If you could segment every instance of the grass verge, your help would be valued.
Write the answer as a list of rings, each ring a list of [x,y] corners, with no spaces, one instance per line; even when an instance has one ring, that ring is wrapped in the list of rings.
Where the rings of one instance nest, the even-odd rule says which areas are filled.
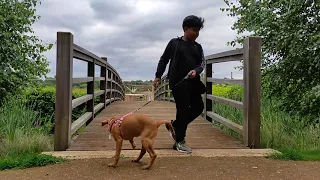
[[[33,108],[26,106],[22,98],[15,97],[8,100],[0,109],[0,170],[17,169],[46,165],[65,161],[62,159],[47,155],[40,154],[41,152],[53,150],[53,138],[50,134],[46,124],[51,122],[40,118],[39,113],[32,110]]]
[[[0,158],[0,170],[17,169],[21,169],[33,167],[44,166],[46,165],[58,163],[66,161],[65,159],[56,157],[50,155],[40,154],[32,154],[26,153],[28,154],[21,154],[17,156],[5,156]]]

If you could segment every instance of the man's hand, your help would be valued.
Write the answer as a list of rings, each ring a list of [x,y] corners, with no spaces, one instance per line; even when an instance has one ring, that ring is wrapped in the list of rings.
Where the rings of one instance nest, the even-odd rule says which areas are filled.
[[[196,75],[197,74],[195,70],[192,70],[188,73],[189,77],[190,78],[194,78]]]
[[[153,84],[154,88],[158,88],[157,87],[161,80],[160,78],[155,78]]]

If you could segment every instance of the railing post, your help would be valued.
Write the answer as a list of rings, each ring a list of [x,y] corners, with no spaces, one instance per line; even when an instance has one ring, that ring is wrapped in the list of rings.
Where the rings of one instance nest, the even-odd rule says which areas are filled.
[[[93,81],[89,82],[87,82],[87,94],[91,94],[92,95],[92,99],[87,102],[87,112],[92,112],[92,116],[86,123],[87,126],[94,118],[95,113],[94,112],[94,98],[95,80],[95,60],[92,61],[94,62],[88,62],[88,64],[87,73],[88,77],[92,77],[93,79]]]
[[[111,79],[110,81],[111,76],[111,72],[109,68],[107,68],[107,78],[106,76],[107,82],[106,80],[107,86],[107,90],[110,91],[106,93],[106,97],[107,95],[106,99],[110,100],[111,99]],[[110,103],[110,102],[109,100],[108,106]]]
[[[212,78],[212,64],[207,64],[207,60],[206,62],[205,69],[205,83],[207,91],[204,95],[204,107],[205,105],[204,110],[205,110],[204,115],[205,119],[209,121],[210,122],[212,122],[212,118],[208,116],[207,117],[207,112],[210,111],[212,111],[213,107],[212,109],[213,104],[212,101],[213,100],[207,99],[207,93],[212,94],[212,82],[208,82],[207,79],[208,78]]]
[[[103,58],[106,62],[105,66],[103,68],[101,65],[100,70],[100,77],[104,77],[106,79],[102,81],[101,79],[100,82],[100,90],[104,90],[104,94],[100,96],[100,103],[104,103],[104,109],[106,106],[106,92],[107,86],[106,88],[107,77],[106,75],[107,71],[106,73],[107,61],[107,57],[102,57],[102,60]]]
[[[167,96],[168,98],[167,94],[166,90],[167,92],[167,80],[165,79],[163,80],[164,86],[163,90],[164,96],[164,101],[167,101]]]
[[[251,148],[260,148],[260,111],[261,101],[260,103],[261,97],[261,37],[249,37],[244,40],[244,69],[243,73],[244,81],[244,100],[243,104],[244,109],[243,114],[243,126],[244,132],[243,136],[245,145]]]
[[[114,76],[113,78],[114,75],[112,71],[111,72],[111,80],[110,93],[110,103],[112,103],[112,98],[114,98],[113,91],[113,85],[114,87],[113,82]]]
[[[61,32],[57,32],[57,51],[56,74],[56,93],[55,116],[55,128],[54,151],[65,151],[70,146],[71,140],[71,130],[72,108],[72,88],[73,66],[73,36],[71,33]]]

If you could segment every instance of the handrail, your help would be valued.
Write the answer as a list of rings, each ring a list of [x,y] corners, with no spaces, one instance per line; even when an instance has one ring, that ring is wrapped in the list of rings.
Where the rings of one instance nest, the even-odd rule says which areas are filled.
[[[57,32],[57,50],[56,81],[56,89],[55,134],[54,151],[66,150],[71,145],[71,136],[81,127],[85,124],[88,125],[94,118],[96,114],[114,101],[124,100],[125,95],[123,83],[118,72],[107,62],[107,58],[103,57],[99,57],[91,52],[73,43],[73,35],[69,32]],[[87,72],[88,76],[87,77],[73,78],[73,58],[88,62]],[[76,83],[87,83],[87,94],[72,100],[72,84]],[[72,121],[72,110],[84,103],[86,103],[87,110],[83,115],[73,122]],[[95,65],[100,66],[100,77],[95,77]],[[100,90],[95,92],[95,81],[100,81]],[[95,97],[99,97],[100,101],[96,106],[94,103]]]

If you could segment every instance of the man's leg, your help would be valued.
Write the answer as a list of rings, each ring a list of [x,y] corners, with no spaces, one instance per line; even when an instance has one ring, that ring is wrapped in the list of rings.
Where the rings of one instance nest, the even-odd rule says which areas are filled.
[[[175,100],[176,108],[176,119],[177,120],[173,121],[173,127],[175,128],[176,138],[176,142],[180,142],[180,141],[184,140],[188,123],[189,116],[190,110],[189,103],[190,105],[190,95],[188,91],[186,89],[182,88],[177,88],[172,91]]]
[[[179,152],[190,153],[192,152],[191,148],[189,148],[186,144],[185,140],[186,132],[188,124],[188,120],[190,115],[190,95],[189,91],[185,88],[177,88],[173,90],[173,95],[175,99],[175,102],[177,111],[176,115],[176,119],[173,123],[173,127],[175,128],[176,136],[176,143],[175,143],[173,148],[179,151]]]
[[[190,123],[198,117],[203,112],[204,106],[204,102],[203,102],[201,94],[191,94],[190,97],[190,107],[191,107],[188,121],[188,125]]]

